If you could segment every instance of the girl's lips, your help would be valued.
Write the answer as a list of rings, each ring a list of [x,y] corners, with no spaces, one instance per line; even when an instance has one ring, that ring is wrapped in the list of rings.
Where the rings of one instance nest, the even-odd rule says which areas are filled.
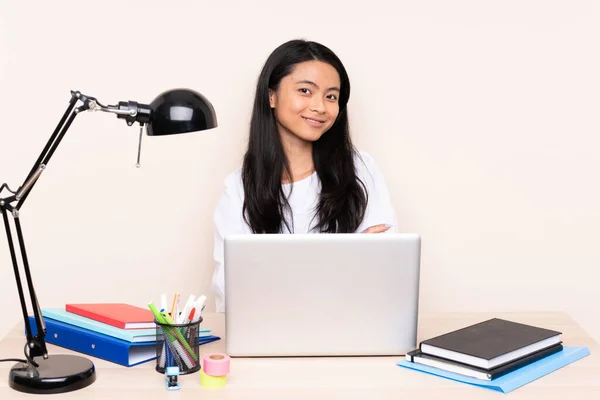
[[[325,121],[304,117],[302,117],[308,124],[314,127],[321,127],[325,122]]]

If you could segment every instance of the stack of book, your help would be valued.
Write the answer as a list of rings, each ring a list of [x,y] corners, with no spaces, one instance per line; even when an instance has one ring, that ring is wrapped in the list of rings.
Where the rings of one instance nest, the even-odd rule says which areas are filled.
[[[406,361],[436,368],[440,370],[478,379],[490,381],[525,367],[563,350],[560,332],[509,321],[502,319],[495,318],[420,342],[419,348],[406,354]]]
[[[156,358],[156,340],[157,330],[154,321],[154,316],[149,309],[121,303],[106,303],[104,304],[68,304],[63,308],[50,308],[42,309],[42,315],[46,328],[46,342],[122,365],[130,367]],[[199,344],[205,344],[221,338],[211,335],[211,329],[201,327],[199,331]],[[36,329],[34,316],[30,316],[29,319],[35,336]]]

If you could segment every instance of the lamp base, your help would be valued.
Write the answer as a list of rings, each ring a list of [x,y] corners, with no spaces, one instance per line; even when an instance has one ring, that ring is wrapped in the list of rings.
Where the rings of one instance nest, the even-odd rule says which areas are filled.
[[[84,388],[92,384],[96,378],[95,368],[93,363],[89,360],[83,357],[71,355],[52,355],[45,359],[37,356],[34,361],[40,365],[36,368],[29,364],[21,363],[16,364],[10,371],[9,382],[10,387],[21,392],[36,394],[52,394],[68,392]]]

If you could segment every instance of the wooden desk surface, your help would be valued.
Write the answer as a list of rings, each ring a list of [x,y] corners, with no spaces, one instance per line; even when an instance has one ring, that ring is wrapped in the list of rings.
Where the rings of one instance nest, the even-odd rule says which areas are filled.
[[[564,345],[589,346],[591,355],[506,395],[410,370],[395,365],[402,357],[318,358],[237,358],[232,360],[227,388],[206,390],[199,385],[199,373],[179,377],[181,390],[174,392],[165,390],[164,376],[154,370],[155,361],[129,368],[91,357],[97,368],[97,381],[83,390],[55,396],[64,399],[192,399],[399,399],[437,399],[441,398],[474,399],[498,399],[508,395],[512,399],[600,399],[600,346],[565,313],[544,312],[540,313],[491,313],[421,314],[419,324],[419,341],[492,317],[500,317],[562,331]],[[21,358],[24,341],[22,324],[18,324],[0,344],[0,358]],[[17,392],[8,387],[8,373],[14,363],[0,363],[0,399],[32,399],[32,395]],[[224,336],[224,316],[220,314],[206,314],[203,326],[210,327],[216,335]],[[201,352],[224,352],[224,340],[201,346]],[[56,346],[48,345],[49,354],[78,354]]]

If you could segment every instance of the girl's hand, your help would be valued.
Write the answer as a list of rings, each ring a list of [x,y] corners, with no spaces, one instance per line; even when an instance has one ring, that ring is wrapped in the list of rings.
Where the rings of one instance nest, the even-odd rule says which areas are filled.
[[[361,233],[382,233],[390,229],[393,226],[386,224],[378,224],[380,225],[375,225],[368,228],[364,231]]]

